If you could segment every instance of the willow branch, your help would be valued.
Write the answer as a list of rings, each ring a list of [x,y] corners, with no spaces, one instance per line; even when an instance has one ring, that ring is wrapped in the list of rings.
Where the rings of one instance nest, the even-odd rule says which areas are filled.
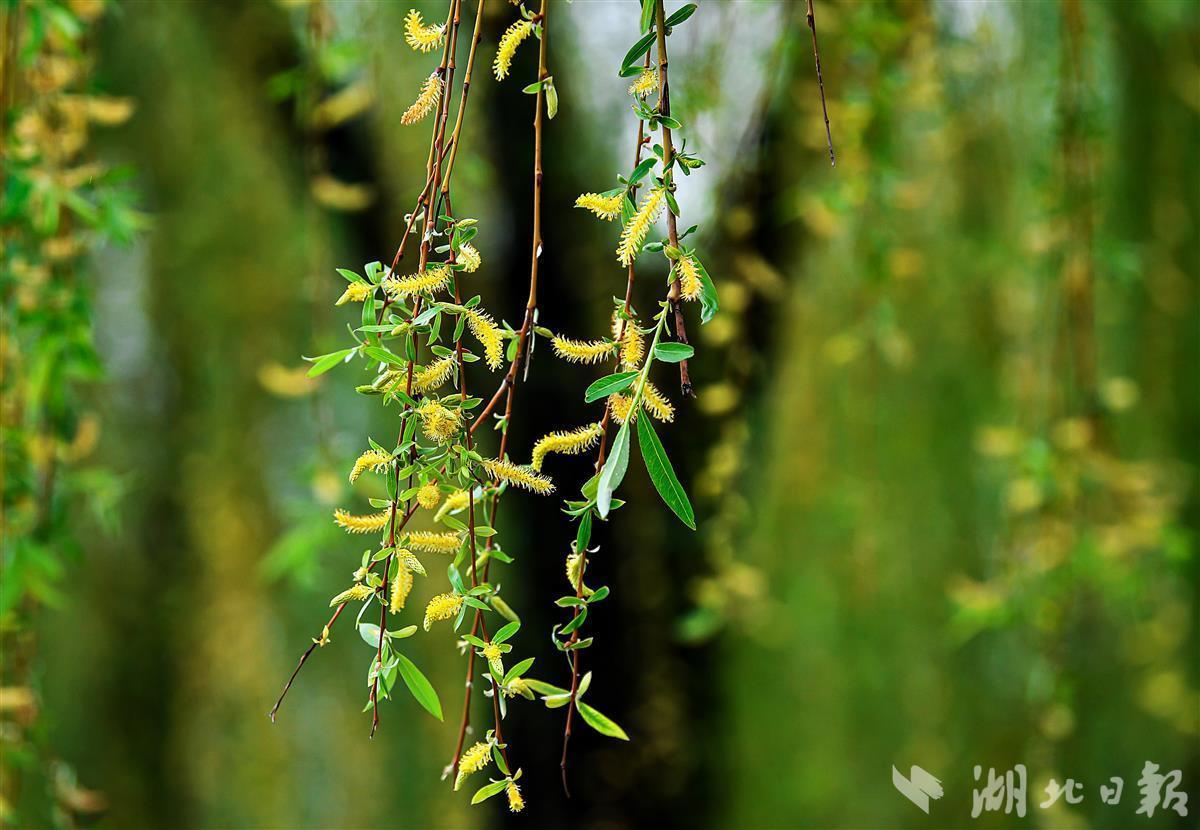
[[[831,166],[836,164],[824,89],[815,20],[813,0],[807,0],[806,21],[811,33],[814,56],[815,68],[827,138],[827,143]]]

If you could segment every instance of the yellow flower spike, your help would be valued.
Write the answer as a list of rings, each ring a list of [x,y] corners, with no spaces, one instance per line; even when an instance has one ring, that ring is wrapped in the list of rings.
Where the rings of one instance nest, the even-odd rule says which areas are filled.
[[[619,424],[624,424],[630,419],[632,403],[632,398],[623,394],[615,394],[608,397],[608,404],[612,416]]]
[[[352,533],[364,533],[382,530],[388,523],[392,512],[386,509],[378,513],[366,515],[353,515],[341,508],[334,511],[334,519],[337,525]]]
[[[438,103],[442,94],[443,82],[442,78],[435,72],[423,82],[420,93],[414,102],[402,115],[400,121],[404,125],[411,125],[420,121],[432,111]]]
[[[702,283],[696,262],[692,256],[686,255],[679,259],[677,266],[680,283],[681,296],[686,300],[695,300],[700,296],[702,289]]]
[[[583,208],[589,211],[602,220],[611,221],[620,215],[623,198],[623,193],[618,193],[612,196],[603,196],[599,194],[588,192],[580,195],[575,202],[575,207]]]
[[[548,453],[571,454],[580,454],[595,445],[602,433],[601,425],[597,422],[573,430],[552,432],[539,440],[533,447],[531,463],[533,470],[540,471],[545,457]]]
[[[469,243],[463,243],[459,249],[458,261],[463,267],[464,273],[472,273],[478,270],[482,263],[481,255],[475,247]]]
[[[639,98],[645,98],[650,94],[657,91],[659,86],[659,72],[655,69],[645,69],[631,85],[628,89],[629,94]]]
[[[408,550],[404,548],[399,548],[394,552],[401,565],[402,565],[414,574],[425,576],[426,572],[420,560]]]
[[[640,251],[650,230],[661,212],[665,201],[665,189],[661,187],[652,189],[647,193],[637,211],[628,224],[624,226],[616,254],[622,265],[630,265]]]
[[[364,281],[354,281],[348,285],[345,291],[335,303],[336,306],[340,306],[350,302],[361,302],[368,298],[374,291],[374,286]]]
[[[461,426],[460,418],[457,410],[451,410],[435,400],[427,400],[414,411],[421,420],[424,433],[429,439],[442,444],[448,443],[458,436]]]
[[[392,277],[384,281],[384,286],[387,293],[395,299],[402,299],[416,294],[437,292],[447,287],[453,276],[452,270],[443,263],[438,263],[428,267],[425,272],[403,277]]]
[[[331,607],[352,601],[364,601],[369,598],[374,594],[374,589],[367,585],[363,584],[357,584],[335,596],[328,605]]]
[[[416,497],[418,505],[422,508],[428,510],[436,508],[441,500],[441,493],[436,483],[431,482],[422,486],[419,490]]]
[[[356,460],[349,477],[349,482],[353,484],[361,475],[365,471],[369,469],[375,472],[383,472],[392,459],[392,455],[372,449],[360,455]]]
[[[419,531],[409,534],[409,547],[422,552],[453,554],[457,552],[460,546],[461,538],[457,532],[436,533],[424,531]]]
[[[576,362],[594,364],[610,356],[617,344],[606,340],[579,341],[555,335],[552,339],[552,346],[556,354],[569,362]]]
[[[674,407],[666,397],[651,383],[647,381],[643,390],[642,400],[644,408],[657,420],[661,422],[669,422],[673,421],[675,413]]]
[[[498,684],[504,673],[502,658],[503,653],[500,646],[493,642],[489,642],[482,648],[482,655],[488,662],[490,669]]]
[[[452,592],[434,596],[427,605],[423,622],[423,629],[429,632],[432,622],[450,619],[457,614],[463,603],[463,596]]]
[[[465,751],[459,760],[458,771],[453,790],[458,790],[464,780],[469,776],[485,768],[491,761],[491,744],[487,742],[477,742]]]
[[[391,586],[389,608],[390,613],[396,614],[403,610],[408,596],[413,586],[414,580],[413,573],[404,562],[400,560],[396,574]]]
[[[533,33],[534,28],[532,23],[526,20],[522,20],[514,23],[505,30],[500,39],[493,67],[496,79],[503,80],[510,72],[512,60],[519,45]]]
[[[426,393],[441,386],[451,379],[456,365],[455,356],[448,356],[437,360],[414,373],[412,388],[415,393]],[[400,372],[401,377],[403,381],[405,372]]]
[[[449,513],[464,509],[469,506],[470,495],[468,491],[464,490],[458,490],[448,494],[435,515],[435,521],[440,521],[442,517]]]
[[[520,812],[524,809],[525,803],[518,786],[515,781],[509,779],[506,786],[506,792],[510,811],[515,813]]]
[[[644,338],[636,321],[625,321],[624,331],[621,336],[620,351],[622,367],[628,370],[637,368],[645,354]]]
[[[412,49],[424,53],[441,46],[444,40],[445,32],[445,25],[427,26],[423,24],[422,14],[415,10],[410,10],[405,19],[405,40]]]
[[[574,590],[579,590],[582,577],[582,572],[581,568],[586,569],[582,556],[577,553],[572,553],[567,556],[566,563],[566,575],[571,588]],[[592,595],[594,591],[583,584],[582,589],[582,596],[588,597]]]
[[[489,315],[475,309],[467,309],[465,312],[468,328],[484,349],[486,363],[489,369],[495,370],[499,368],[503,359],[503,336],[500,329]]]
[[[536,474],[521,466],[515,465],[510,462],[496,459],[486,459],[481,463],[485,470],[495,478],[540,494],[548,494],[554,491],[554,486],[548,477]]]

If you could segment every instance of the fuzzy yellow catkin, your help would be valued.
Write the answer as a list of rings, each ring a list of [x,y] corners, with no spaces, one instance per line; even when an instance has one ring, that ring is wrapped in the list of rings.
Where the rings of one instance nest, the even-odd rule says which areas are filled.
[[[463,267],[464,273],[473,273],[481,266],[482,262],[481,256],[477,249],[469,243],[463,243],[459,249],[458,261]]]
[[[645,98],[650,94],[658,90],[659,84],[659,72],[655,69],[645,69],[630,86],[628,89],[629,94],[639,98]]]
[[[406,548],[397,548],[395,554],[400,564],[405,567],[413,573],[425,576],[426,572],[424,567],[418,558]]]
[[[602,220],[610,221],[620,215],[623,198],[623,193],[618,193],[608,197],[595,193],[589,192],[581,194],[576,200],[575,207],[583,208],[589,211]]]
[[[421,508],[429,510],[436,508],[441,500],[441,493],[436,483],[431,482],[422,486],[418,491],[416,498],[418,504]]]
[[[396,614],[403,610],[408,596],[413,586],[414,578],[412,572],[402,560],[398,565],[397,573],[391,585],[389,608],[390,613]]]
[[[363,584],[357,584],[335,596],[328,605],[331,607],[352,601],[364,601],[374,594],[374,589],[367,585]]]
[[[586,565],[582,556],[578,553],[572,553],[567,556],[566,563],[566,575],[569,583],[572,589],[578,591],[581,589],[583,597],[589,597],[595,592],[585,585],[581,585],[582,572],[581,568],[586,570]]]
[[[412,49],[424,53],[442,45],[445,33],[445,25],[427,26],[423,24],[422,14],[415,10],[410,10],[405,19],[405,40]]]
[[[534,471],[540,471],[545,457],[548,453],[571,454],[577,454],[585,451],[595,445],[603,431],[599,423],[593,423],[573,430],[552,432],[540,439],[534,446],[532,452],[531,465]]]
[[[485,459],[481,464],[493,477],[539,494],[548,494],[554,491],[554,486],[549,478],[507,461],[495,459]]]
[[[447,514],[467,508],[469,505],[470,495],[468,491],[464,490],[457,490],[447,495],[445,499],[435,515],[434,520],[439,521]]]
[[[661,186],[650,190],[643,199],[635,214],[623,228],[617,251],[618,260],[624,265],[629,266],[640,251],[651,228],[661,212],[665,198],[665,190]]]
[[[503,357],[502,332],[489,315],[474,309],[469,309],[465,312],[467,319],[467,325],[472,334],[484,348],[485,362],[490,369],[494,370],[500,367]]]
[[[478,742],[466,750],[460,758],[458,766],[458,772],[453,789],[458,790],[465,779],[469,776],[485,768],[491,762],[491,744],[486,742]]]
[[[494,62],[493,68],[497,80],[502,80],[509,74],[513,58],[518,47],[534,30],[533,23],[525,19],[511,24],[501,36]]]
[[[411,125],[420,121],[434,109],[441,97],[443,85],[443,79],[435,72],[428,77],[423,83],[419,95],[410,107],[401,115],[400,122],[404,125]]]
[[[463,597],[456,593],[451,592],[434,596],[427,605],[423,622],[423,627],[427,632],[434,621],[448,620],[457,614],[463,603]]]
[[[351,533],[363,533],[382,530],[388,523],[392,512],[386,509],[378,513],[365,515],[352,515],[348,511],[339,508],[333,513],[336,524]]]
[[[403,277],[391,277],[384,282],[385,291],[394,298],[400,299],[417,294],[427,292],[431,293],[444,289],[449,283],[453,274],[452,270],[443,263],[438,263],[430,266],[423,272]]]
[[[618,423],[623,424],[629,420],[631,412],[632,402],[632,398],[623,394],[613,394],[608,399],[608,406],[612,416]]]
[[[647,380],[643,389],[642,402],[645,409],[657,420],[661,422],[669,422],[673,421],[675,413],[674,407],[661,391]]]
[[[449,409],[437,401],[427,400],[418,407],[415,412],[421,420],[424,433],[429,439],[442,444],[449,443],[457,436],[461,426],[458,411]]]
[[[696,261],[689,255],[684,255],[679,260],[677,264],[681,295],[685,300],[696,300],[702,292],[702,283]]]
[[[510,811],[515,813],[520,812],[524,809],[525,803],[520,791],[520,789],[516,782],[510,779],[507,783],[506,788],[506,793]]]
[[[458,551],[461,539],[458,533],[454,532],[435,533],[426,531],[417,531],[409,534],[409,547],[422,552],[454,554]]]
[[[358,457],[349,475],[349,482],[354,483],[367,468],[377,472],[385,471],[387,464],[393,459],[390,454],[371,449],[365,452]]]
[[[620,347],[620,358],[622,367],[627,370],[636,369],[640,364],[645,354],[644,338],[636,321],[625,321],[624,330],[621,334]],[[614,320],[614,328],[618,327],[619,321]]]
[[[579,341],[555,335],[552,339],[552,347],[558,356],[570,362],[577,362],[590,364],[599,362],[612,354],[616,344],[608,340]]]
[[[452,377],[456,366],[456,361],[453,355],[438,359],[414,373],[412,385],[413,392],[425,393],[440,387]]]
[[[348,285],[345,291],[335,303],[336,306],[341,306],[348,302],[362,302],[374,292],[374,286],[364,281],[356,280]]]

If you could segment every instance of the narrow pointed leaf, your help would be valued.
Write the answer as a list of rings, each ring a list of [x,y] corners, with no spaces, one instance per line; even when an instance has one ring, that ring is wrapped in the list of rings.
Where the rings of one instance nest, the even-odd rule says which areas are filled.
[[[686,492],[678,480],[670,461],[648,418],[643,417],[636,420],[641,453],[652,482],[664,501],[686,526],[696,530],[694,512]]]

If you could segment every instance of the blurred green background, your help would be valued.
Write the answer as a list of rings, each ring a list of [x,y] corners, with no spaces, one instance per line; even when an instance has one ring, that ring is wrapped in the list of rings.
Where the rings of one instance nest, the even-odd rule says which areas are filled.
[[[345,285],[332,269],[390,257],[421,182],[428,132],[398,124],[431,62],[402,45],[403,2],[128,2],[90,23],[86,88],[133,99],[132,118],[92,135],[92,153],[128,166],[149,226],[129,247],[97,246],[85,271],[103,379],[89,384],[80,407],[100,428],[91,457],[122,489],[112,529],[72,520],[81,555],[68,560],[53,602],[33,601],[4,619],[4,687],[33,689],[36,723],[2,710],[12,826],[267,828],[515,826],[609,828],[1192,827],[1200,807],[1200,667],[1197,660],[1200,425],[1200,6],[1190,2],[820,2],[816,13],[837,165],[830,168],[802,2],[708,2],[672,38],[672,102],[708,166],[682,182],[678,200],[723,298],[719,317],[695,333],[698,395],[662,435],[697,506],[699,532],[682,530],[638,473],[589,573],[614,594],[593,616],[593,702],[628,729],[631,744],[577,734],[569,802],[557,781],[562,712],[515,704],[506,723],[529,808],[512,817],[495,802],[475,809],[438,779],[452,752],[456,723],[437,723],[404,697],[387,705],[376,741],[361,711],[363,650],[348,627],[312,657],[273,726],[265,714],[362,552],[330,520],[364,433],[386,431],[387,419],[336,372],[307,382],[301,357],[335,350],[354,314],[331,305]],[[611,257],[614,229],[570,208],[578,192],[608,189],[628,166],[636,127],[617,67],[638,32],[634,0],[551,2],[549,57],[562,107],[546,128],[542,322],[568,334],[600,334],[625,275]],[[520,88],[536,76],[536,49],[523,47],[504,85],[485,72],[513,7],[490,0],[457,181],[456,208],[479,219],[484,268],[471,277],[490,310],[518,324],[528,267],[532,100]],[[497,525],[520,562],[504,576],[524,622],[520,644],[551,683],[565,677],[547,638],[572,529],[552,501],[511,495]],[[541,350],[519,395],[511,440],[520,455],[545,431],[583,423],[586,374]],[[1007,769],[1028,767],[1028,816],[972,816],[973,767]],[[1145,761],[1181,772],[1191,815],[1135,816]],[[412,641],[450,712],[460,701],[462,664],[447,635]],[[947,792],[925,815],[893,789],[891,771],[916,764],[940,778]],[[108,806],[97,818],[74,785],[37,773],[36,756],[61,758]],[[1085,801],[1040,809],[1048,779],[1080,781]],[[1101,804],[1099,785],[1123,777],[1121,804]],[[21,528],[5,528],[7,580]],[[443,19],[444,3],[415,2],[427,19]],[[6,277],[6,312],[22,277]]]

